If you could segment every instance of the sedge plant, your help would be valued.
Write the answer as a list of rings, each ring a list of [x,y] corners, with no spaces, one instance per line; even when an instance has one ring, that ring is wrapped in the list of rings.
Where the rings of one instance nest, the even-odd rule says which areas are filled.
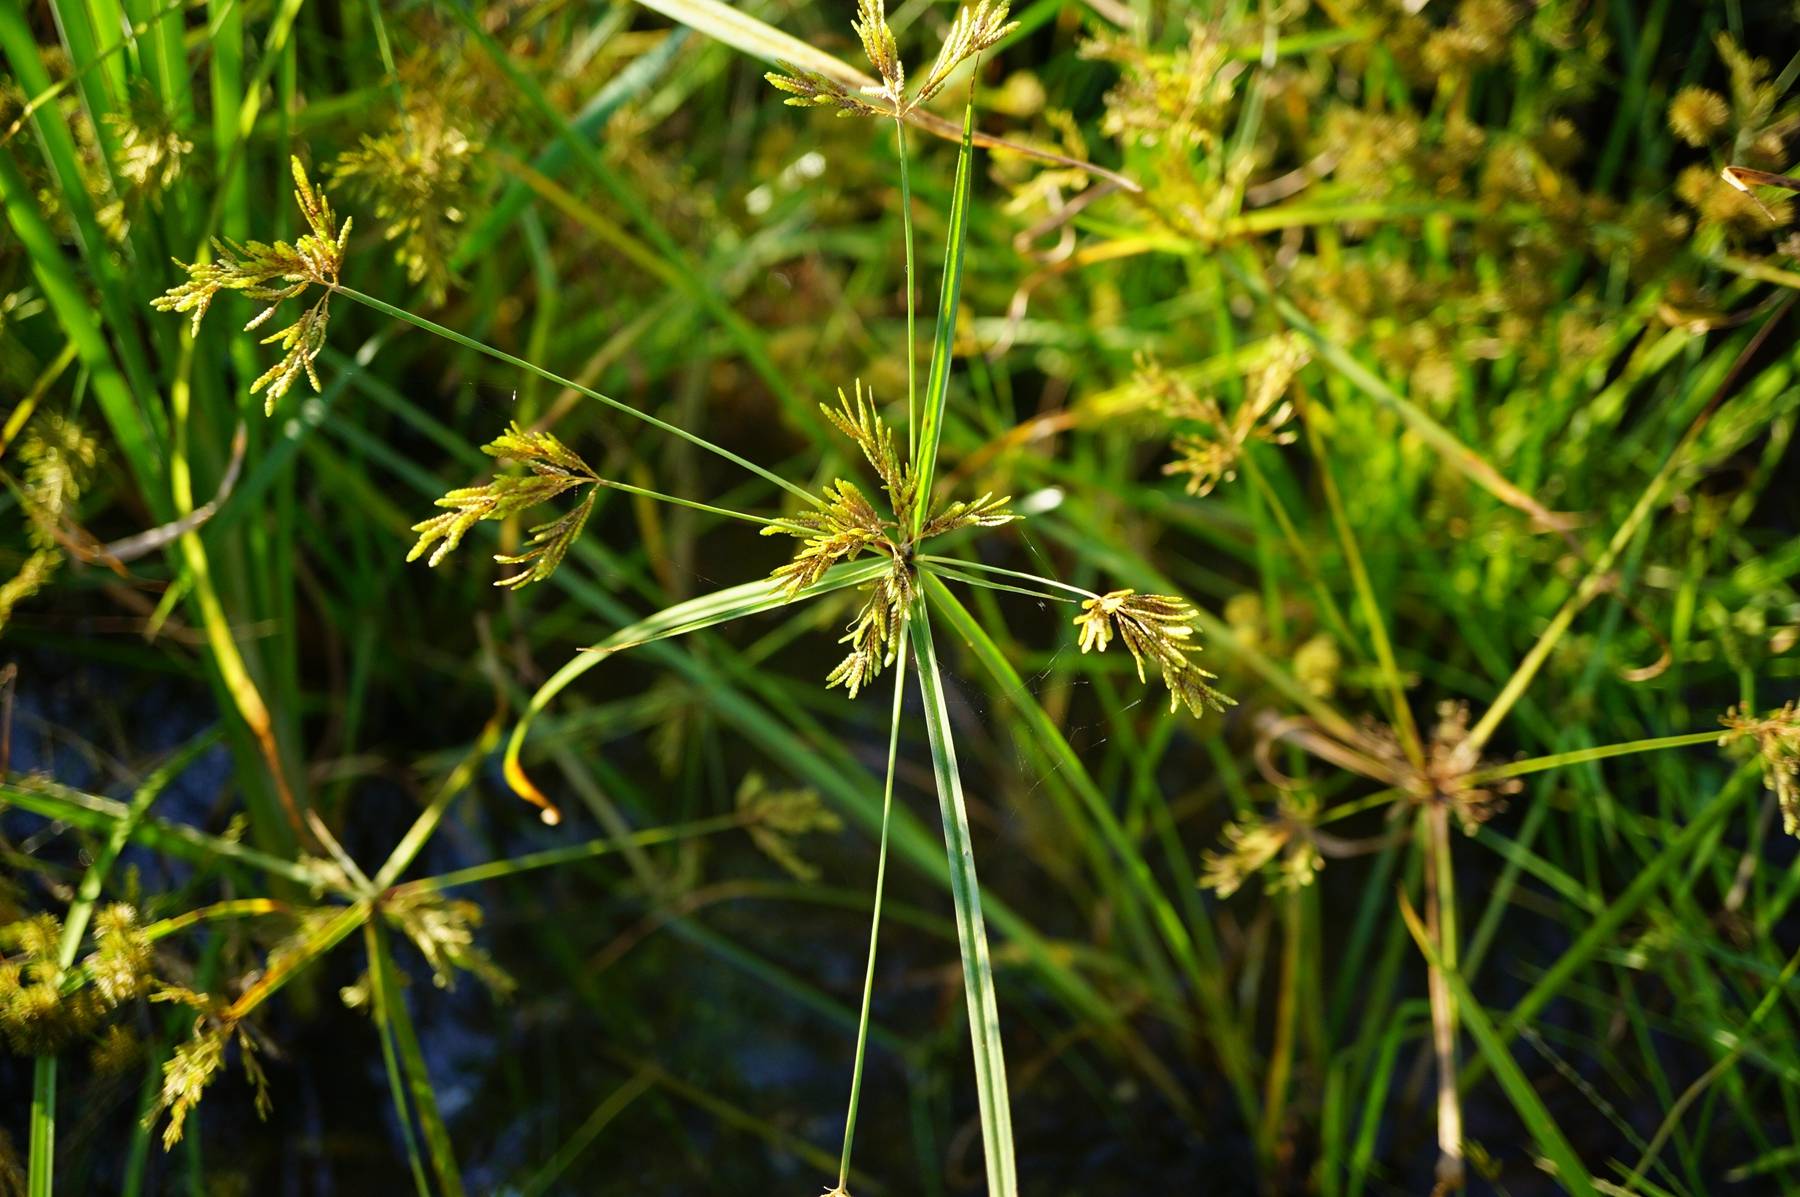
[[[216,261],[186,265],[188,279],[154,302],[159,309],[191,314],[195,330],[217,294],[235,291],[269,304],[247,327],[268,321],[283,301],[304,296],[309,306],[297,321],[266,339],[284,352],[251,386],[266,393],[269,412],[302,375],[319,391],[315,362],[323,348],[334,296],[358,302],[645,421],[788,492],[800,505],[788,514],[763,516],[604,477],[550,431],[514,425],[483,448],[489,456],[523,465],[527,471],[449,492],[437,503],[445,511],[418,523],[409,558],[442,563],[477,523],[514,518],[556,500],[570,505],[565,513],[533,527],[520,551],[494,558],[514,570],[495,584],[513,590],[550,578],[582,534],[601,488],[758,524],[763,534],[799,540],[793,558],[763,578],[676,605],[625,628],[576,656],[538,689],[505,745],[506,780],[553,825],[561,811],[527,774],[520,760],[531,720],[574,680],[620,651],[856,587],[868,594],[842,639],[849,652],[825,680],[852,699],[892,667],[895,684],[869,954],[837,1192],[846,1191],[866,1047],[907,656],[918,669],[951,881],[989,1191],[995,1197],[1014,1197],[1018,1186],[998,1003],[949,704],[932,630],[946,581],[1075,605],[1082,653],[1122,642],[1143,682],[1147,665],[1166,685],[1172,710],[1184,707],[1195,716],[1229,703],[1196,660],[1196,611],[1183,599],[1125,588],[1102,593],[936,550],[938,538],[1014,522],[1006,497],[939,498],[936,474],[950,392],[953,347],[966,255],[973,172],[973,97],[965,107],[934,336],[922,391],[915,378],[913,240],[904,128],[907,114],[946,88],[957,68],[976,59],[1011,31],[1004,3],[960,11],[931,70],[910,94],[881,0],[863,0],[854,29],[882,83],[860,97],[833,80],[795,68],[769,79],[796,103],[894,120],[901,166],[902,234],[908,261],[906,450],[860,382],[821,410],[829,424],[854,444],[878,480],[886,500],[878,506],[857,483],[840,477],[817,495],[705,438],[346,285],[339,279],[350,229],[294,159],[295,194],[310,231],[293,243],[215,243]]]

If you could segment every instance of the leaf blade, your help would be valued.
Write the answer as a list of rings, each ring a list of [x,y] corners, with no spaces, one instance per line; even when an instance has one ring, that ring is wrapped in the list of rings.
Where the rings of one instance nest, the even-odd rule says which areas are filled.
[[[971,189],[973,99],[965,108],[961,146],[959,150],[938,314],[926,387],[917,454],[913,463],[916,477],[913,531],[920,532],[925,521],[925,512],[930,508],[932,487],[942,433],[966,245],[969,194]]]
[[[932,639],[928,609],[922,596],[915,604],[912,631],[915,661],[920,679],[945,839],[974,1056],[989,1197],[1017,1197],[1018,1191],[1007,1082],[990,955],[983,918],[969,826],[946,699]]]

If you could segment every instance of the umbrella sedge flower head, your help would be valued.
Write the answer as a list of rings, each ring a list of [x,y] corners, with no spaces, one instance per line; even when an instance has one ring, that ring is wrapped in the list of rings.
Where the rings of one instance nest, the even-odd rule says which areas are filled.
[[[380,133],[365,134],[356,146],[338,155],[329,169],[333,187],[347,187],[370,206],[409,281],[422,287],[427,302],[441,304],[452,278],[449,265],[476,189],[475,173],[483,145],[460,128],[448,105],[425,92],[412,95],[395,123]]]
[[[297,321],[265,338],[262,344],[279,344],[284,356],[251,384],[251,394],[266,391],[265,413],[269,414],[303,372],[316,393],[322,389],[313,362],[324,347],[329,320],[329,300],[338,283],[352,221],[348,217],[339,224],[325,194],[314,187],[298,157],[291,159],[296,200],[311,230],[294,241],[239,243],[214,239],[215,261],[177,264],[188,273],[188,279],[151,302],[155,310],[191,313],[191,330],[195,335],[214,298],[222,291],[236,291],[269,305],[245,325],[245,331],[258,329],[273,316],[280,303],[318,286],[319,294]]]
[[[1667,115],[1669,127],[1681,140],[1692,146],[1704,146],[1726,126],[1730,119],[1730,108],[1724,97],[1709,89],[1697,86],[1689,86],[1680,90],[1670,103]]]
[[[1171,712],[1185,704],[1195,716],[1201,716],[1208,706],[1220,712],[1234,701],[1207,684],[1217,676],[1199,667],[1191,657],[1200,647],[1193,641],[1197,611],[1185,600],[1172,596],[1141,594],[1129,588],[1086,599],[1074,622],[1080,630],[1080,650],[1104,652],[1116,636],[1133,656],[1140,682],[1145,681],[1145,661],[1154,662],[1170,692]]]
[[[494,556],[497,563],[528,567],[494,584],[513,589],[550,578],[582,531],[593,509],[598,488],[605,483],[586,461],[549,432],[525,430],[515,422],[500,436],[482,448],[490,457],[519,461],[531,471],[522,475],[499,475],[484,485],[454,489],[435,502],[448,511],[411,526],[420,535],[406,558],[409,562],[432,550],[427,564],[434,567],[459,546],[465,534],[478,522],[505,519],[585,486],[587,492],[569,513],[532,528],[529,542],[518,554]]]
[[[1786,834],[1800,836],[1800,766],[1800,703],[1791,700],[1765,717],[1756,717],[1747,706],[1733,706],[1720,719],[1726,730],[1719,739],[1722,747],[1748,741],[1763,764],[1765,787],[1775,794],[1783,817]]]
[[[964,5],[950,24],[932,67],[914,94],[906,95],[905,70],[898,56],[897,42],[885,16],[885,0],[859,0],[853,27],[880,82],[854,90],[850,82],[783,62],[780,71],[764,75],[769,84],[788,94],[787,104],[798,107],[822,107],[836,109],[839,115],[903,118],[941,92],[958,66],[992,47],[1018,26],[1007,20],[1010,5],[982,0],[972,8]]]
[[[857,446],[879,479],[888,498],[889,514],[882,514],[854,483],[841,479],[824,488],[822,501],[814,508],[763,528],[764,535],[787,534],[803,540],[794,557],[772,573],[790,599],[819,582],[833,565],[852,560],[867,551],[887,555],[892,567],[869,584],[869,596],[839,642],[851,646],[848,655],[827,677],[828,689],[842,685],[852,699],[892,663],[917,590],[913,558],[919,543],[968,527],[994,528],[1018,518],[1005,508],[1011,497],[985,494],[974,500],[948,500],[921,523],[915,536],[910,530],[919,511],[918,479],[911,463],[903,461],[894,435],[858,379],[852,397],[839,388],[839,406],[820,405],[828,421]]]

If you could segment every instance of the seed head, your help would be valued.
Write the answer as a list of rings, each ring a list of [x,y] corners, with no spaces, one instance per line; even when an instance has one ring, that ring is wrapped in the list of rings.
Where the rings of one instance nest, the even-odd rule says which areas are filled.
[[[1670,128],[1680,139],[1692,146],[1705,146],[1726,126],[1730,116],[1730,109],[1724,97],[1709,89],[1697,86],[1689,86],[1680,90],[1669,104],[1667,117]]]

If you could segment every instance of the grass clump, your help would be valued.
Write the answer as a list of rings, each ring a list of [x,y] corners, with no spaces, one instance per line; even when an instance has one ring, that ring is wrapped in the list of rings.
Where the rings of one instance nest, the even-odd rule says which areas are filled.
[[[0,9],[0,390],[0,750],[0,1084],[22,1096],[0,1142],[27,1192],[264,1188],[296,1173],[402,1191],[767,1191],[813,1175],[841,1194],[1163,1190],[1203,1174],[1221,1193],[1708,1192],[1800,1186],[1793,1102],[1796,550],[1793,520],[1796,58],[1757,6],[1331,3],[1171,11],[1096,3],[765,11],[702,0],[592,9],[342,5]],[[920,239],[943,250],[920,336]]]

